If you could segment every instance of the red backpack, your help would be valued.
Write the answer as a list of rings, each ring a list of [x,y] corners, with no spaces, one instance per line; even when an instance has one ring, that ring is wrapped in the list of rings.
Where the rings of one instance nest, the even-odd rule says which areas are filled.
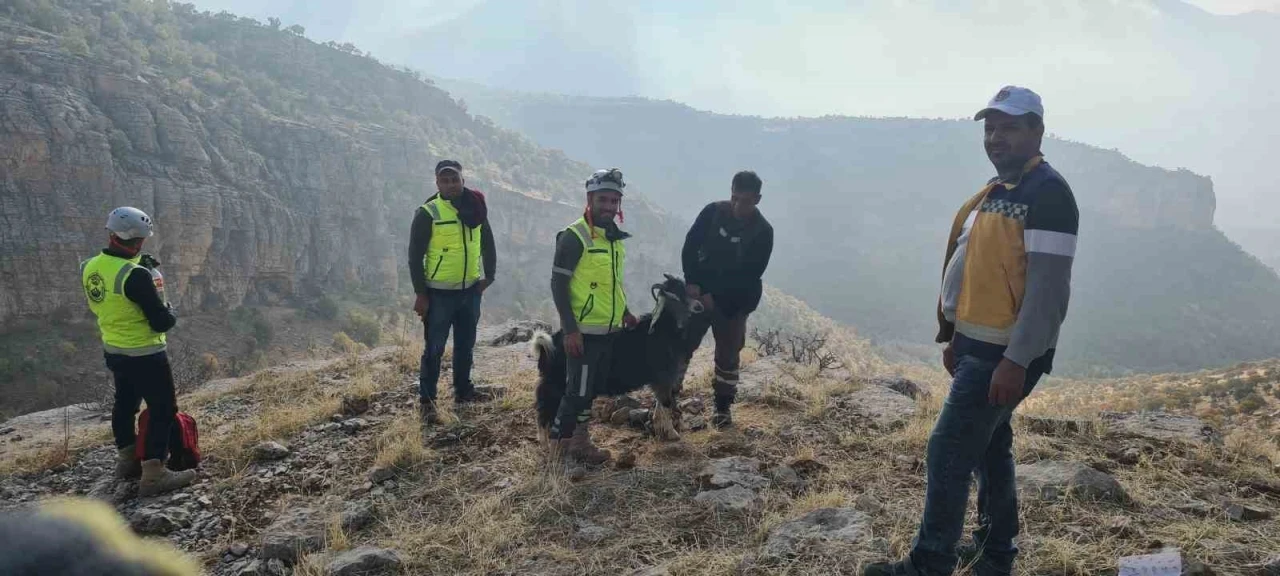
[[[179,471],[196,468],[201,460],[201,456],[198,443],[198,431],[195,419],[185,412],[177,412],[174,424],[170,429],[169,448],[170,453],[167,468],[175,471]],[[140,461],[145,457],[146,436],[149,418],[149,409],[144,409],[138,419],[138,426],[137,439],[135,446],[135,455]]]

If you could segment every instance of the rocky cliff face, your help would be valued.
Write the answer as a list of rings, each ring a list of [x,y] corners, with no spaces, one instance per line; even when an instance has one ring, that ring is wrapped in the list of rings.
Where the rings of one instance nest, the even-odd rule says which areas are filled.
[[[442,157],[459,157],[468,168],[468,184],[483,189],[489,197],[499,253],[499,281],[492,294],[499,304],[535,305],[545,291],[518,281],[546,282],[554,233],[578,215],[582,182],[592,168],[522,142],[518,137],[475,121],[443,93],[422,83],[412,89],[434,92],[436,106],[397,126],[338,114],[281,116],[261,107],[188,98],[167,78],[153,70],[130,75],[91,57],[73,56],[60,49],[53,36],[0,18],[0,42],[6,46],[0,69],[0,220],[0,268],[6,280],[0,288],[0,320],[41,315],[84,304],[76,276],[77,264],[103,246],[105,213],[116,205],[135,205],[154,216],[158,232],[147,248],[161,259],[171,285],[170,298],[187,310],[216,311],[246,303],[277,303],[328,292],[358,290],[391,296],[408,288],[405,254],[412,211],[434,191],[433,166]],[[676,257],[662,219],[643,199],[628,197],[628,226],[638,234],[631,276],[637,285],[650,281]],[[422,131],[424,122],[451,135],[447,143]],[[540,180],[535,183],[518,172],[537,169]],[[515,149],[519,162],[502,162]]]

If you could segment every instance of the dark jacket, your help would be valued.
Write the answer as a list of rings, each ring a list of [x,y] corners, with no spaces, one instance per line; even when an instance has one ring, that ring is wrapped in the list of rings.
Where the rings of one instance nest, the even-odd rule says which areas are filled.
[[[762,277],[769,263],[773,246],[773,228],[758,210],[744,222],[733,218],[729,201],[719,201],[707,205],[700,213],[687,234],[682,252],[683,269],[686,281],[699,286],[703,292],[711,294],[721,312],[727,315],[752,312],[758,307],[762,293]]]
[[[484,195],[476,190],[465,188],[454,204],[459,214],[459,218],[466,227],[472,228],[483,225],[481,232],[481,252],[484,277],[491,280],[495,278],[496,268],[496,255],[494,238],[492,229],[487,218],[487,206]],[[430,215],[420,206],[415,212],[410,231],[408,261],[411,280],[416,294],[422,295],[427,294],[426,278],[424,270],[424,258],[429,246],[432,228]],[[437,194],[427,198],[424,204],[437,196]]]
[[[175,326],[176,318],[170,308],[165,305],[157,291],[150,271],[142,266],[131,271],[124,284],[124,295],[131,301],[137,304],[146,318],[151,329],[156,332],[161,333],[167,332]],[[131,256],[109,249],[102,249],[102,253],[129,260]]]

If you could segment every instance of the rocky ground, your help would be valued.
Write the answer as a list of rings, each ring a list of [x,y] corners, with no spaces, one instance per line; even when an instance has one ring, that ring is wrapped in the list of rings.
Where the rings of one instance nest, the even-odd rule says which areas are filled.
[[[0,461],[0,507],[11,509],[56,494],[87,494],[113,502],[137,532],[169,540],[202,560],[208,574],[233,576],[299,574],[854,574],[864,564],[906,552],[923,504],[925,443],[943,391],[935,381],[817,369],[775,357],[748,356],[735,430],[707,430],[710,394],[708,350],[700,351],[684,394],[682,439],[661,443],[648,431],[651,395],[597,400],[598,436],[616,460],[575,482],[547,472],[531,411],[535,369],[526,342],[534,325],[487,328],[477,351],[476,380],[501,395],[497,401],[444,414],[445,423],[424,429],[414,419],[417,353],[413,346],[381,348],[359,356],[285,366],[246,378],[215,383],[182,399],[183,408],[198,418],[205,457],[199,484],[177,493],[139,500],[134,484],[109,479],[114,454],[101,421],[80,417],[82,431],[59,443],[46,420],[37,435],[30,419],[0,426],[1,442],[14,444]],[[1221,433],[1192,418],[1164,415],[1111,414],[1074,419],[1060,415],[1021,415],[1017,420],[1017,451],[1023,520],[1021,574],[1115,574],[1119,557],[1177,548],[1191,574],[1280,574],[1280,487],[1274,462],[1222,443]],[[16,435],[45,438],[42,443],[11,440]]]

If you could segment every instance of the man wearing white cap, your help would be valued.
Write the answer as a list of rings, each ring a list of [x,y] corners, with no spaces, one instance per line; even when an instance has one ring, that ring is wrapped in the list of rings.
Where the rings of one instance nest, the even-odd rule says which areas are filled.
[[[487,217],[487,207],[483,193],[464,186],[461,164],[454,160],[441,160],[435,168],[437,193],[429,198],[416,212],[411,225],[408,255],[410,277],[416,293],[415,312],[423,319],[425,344],[420,364],[419,387],[421,420],[428,424],[436,422],[437,383],[440,375],[445,346],[451,330],[454,338],[453,361],[454,405],[489,400],[488,394],[477,391],[470,379],[482,294],[494,281],[496,266],[495,242]]]
[[[1045,161],[1040,150],[1044,130],[1041,98],[1030,89],[1006,85],[974,119],[984,121],[984,147],[998,175],[963,205],[952,222],[937,313],[940,329],[935,341],[945,344],[942,363],[954,380],[927,447],[927,482],[925,511],[909,557],[896,563],[871,565],[863,572],[869,576],[889,575],[932,576],[952,573],[960,555],[978,576],[1010,575],[1017,550],[1014,540],[1019,530],[1011,415],[1018,403],[1030,393],[1042,375],[1051,371],[1060,326],[1066,315],[1078,226],[1078,209],[1067,181]],[[978,526],[971,543],[957,549],[963,527],[971,475],[978,476]]]

